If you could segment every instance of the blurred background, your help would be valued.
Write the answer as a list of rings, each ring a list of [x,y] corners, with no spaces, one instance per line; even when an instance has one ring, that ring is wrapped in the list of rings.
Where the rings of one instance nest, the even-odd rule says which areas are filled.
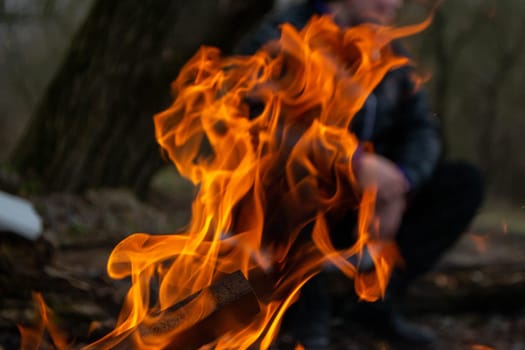
[[[215,45],[228,54],[237,41],[268,12],[289,5],[297,0],[195,0],[183,2],[168,0],[0,0],[0,189],[30,199],[44,220],[43,240],[27,242],[0,233],[0,350],[18,346],[16,322],[32,320],[30,290],[39,290],[64,322],[69,334],[83,340],[92,319],[101,321],[101,334],[113,325],[126,288],[105,276],[104,264],[114,244],[131,232],[172,232],[188,222],[194,190],[162,157],[154,138],[152,116],[170,105],[170,84],[183,64],[203,45]],[[525,123],[525,0],[447,0],[437,8],[431,27],[421,33],[405,40],[430,95],[433,110],[442,121],[447,157],[471,160],[484,171],[488,187],[487,199],[473,227],[439,268],[412,291],[411,306],[407,306],[421,321],[439,330],[446,349],[456,349],[450,344],[464,344],[457,349],[525,349],[525,313],[522,296],[525,291],[525,160],[523,156]],[[407,0],[399,23],[410,24],[425,20],[437,1]],[[349,287],[336,284],[335,290],[347,291]],[[366,349],[387,349],[378,343]],[[488,347],[474,347],[481,342]],[[342,344],[341,349],[355,348]]]
[[[85,65],[97,66],[97,62],[79,62],[79,55],[104,54],[112,50],[104,43],[106,34],[118,33],[118,27],[144,26],[130,11],[122,24],[108,17],[96,35],[85,30],[102,17],[98,12],[115,10],[108,6],[104,9],[92,0],[1,0],[0,5],[0,140],[0,159],[4,168],[15,162],[23,175],[45,174],[41,187],[81,191],[87,187],[112,186],[128,186],[143,194],[162,163],[157,161],[150,166],[141,183],[132,183],[125,174],[110,180],[82,185],[65,183],[60,172],[68,172],[67,156],[58,159],[42,151],[45,142],[70,134],[75,127],[73,119],[101,120],[90,132],[107,128],[104,114],[112,113],[115,124],[124,118],[116,115],[120,110],[127,120],[145,119],[166,106],[165,100],[159,99],[133,116],[128,113],[134,109],[120,107],[147,103],[141,89],[129,89],[125,95],[110,91],[129,78],[141,61],[141,57],[128,58],[132,62],[126,67],[125,58],[109,52],[108,67],[83,69]],[[434,111],[442,121],[448,157],[468,159],[479,165],[485,173],[490,195],[485,207],[507,211],[506,218],[520,216],[525,197],[525,158],[520,155],[525,143],[522,133],[525,128],[523,101],[525,74],[525,42],[521,37],[525,29],[525,2],[518,0],[466,0],[462,1],[444,1],[437,11],[432,26],[424,32],[406,40],[429,90]],[[144,57],[144,72],[138,74],[141,84],[150,84],[156,95],[167,92],[169,81],[174,78],[179,66],[191,56],[201,43],[217,45],[227,52],[238,38],[268,10],[289,5],[293,0],[268,1],[263,4],[230,0],[200,0],[193,4],[164,8],[163,12],[173,17],[167,20],[160,19],[156,25],[165,32],[152,35],[163,43],[145,50],[159,50],[160,55]],[[399,23],[414,23],[425,18],[430,12],[434,2],[419,0],[408,0]],[[56,119],[56,113],[63,120],[70,120],[71,127],[47,131],[35,119]],[[68,146],[57,145],[89,154],[93,147],[77,145],[74,135],[68,138]],[[150,61],[156,58],[166,67],[166,76],[151,82],[159,73]],[[99,87],[96,75],[113,74],[105,88]],[[31,120],[46,137],[36,141],[35,131],[29,132]],[[93,85],[80,94],[84,97],[81,102],[73,88],[83,85]],[[132,172],[147,157],[145,153],[131,166],[122,170]],[[162,1],[155,1],[144,16],[154,15]],[[134,50],[133,43],[127,46],[115,45],[115,50]],[[64,77],[76,75],[94,75],[83,80]],[[88,158],[75,156],[75,163],[89,162]],[[95,107],[99,104],[110,104],[116,100],[117,107]],[[40,157],[26,150],[30,147],[41,152]],[[107,150],[108,159],[121,153]],[[133,40],[141,40],[139,33],[132,33]],[[122,75],[118,75],[119,65],[124,66]],[[219,18],[214,21],[206,20],[212,15]],[[238,19],[249,14],[249,20]],[[60,109],[52,104],[64,104]],[[156,152],[152,146],[146,152]],[[138,15],[141,5],[133,12]],[[40,158],[43,165],[35,165]],[[151,78],[147,82],[148,68]],[[134,128],[129,121],[127,128]]]
[[[44,1],[32,0],[24,1],[0,1],[0,72],[0,140],[0,160],[6,161],[23,131],[54,74],[64,59],[65,52],[75,32],[89,10],[91,1]]]

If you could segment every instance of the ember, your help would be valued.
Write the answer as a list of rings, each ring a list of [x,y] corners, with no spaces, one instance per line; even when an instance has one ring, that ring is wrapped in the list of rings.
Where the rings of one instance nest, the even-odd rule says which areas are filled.
[[[486,235],[474,234],[470,234],[470,237],[474,244],[478,253],[485,253],[487,250],[488,238],[490,238]]]
[[[355,282],[356,291],[363,300],[376,300],[384,293],[391,270],[400,260],[395,244],[374,239],[374,190],[358,193],[351,161],[358,144],[356,137],[348,131],[351,120],[374,88],[389,70],[409,63],[405,57],[396,56],[388,45],[392,40],[421,31],[429,21],[413,27],[393,28],[369,24],[342,30],[327,17],[316,17],[301,32],[289,25],[282,26],[282,37],[250,57],[222,57],[216,48],[204,47],[186,64],[173,84],[175,99],[170,108],[155,116],[156,138],[181,174],[200,188],[192,207],[192,220],[185,234],[157,235],[135,234],[122,241],[113,251],[108,262],[108,273],[113,279],[130,278],[132,282],[115,330],[86,349],[103,349],[117,346],[158,349],[185,343],[184,348],[195,348],[206,343],[217,349],[245,349],[254,344],[266,350],[275,337],[284,312],[296,299],[302,285],[328,264],[334,265]],[[359,223],[355,243],[346,249],[336,250],[330,241],[328,219],[349,208],[359,208]],[[240,283],[241,288],[222,286],[240,298],[228,300],[226,304],[246,300],[248,306],[226,307],[232,318],[243,319],[243,327],[223,327],[222,318],[210,317],[223,306],[214,291],[223,277],[238,271],[246,277],[250,285]],[[372,272],[360,273],[352,257],[360,258],[363,247],[367,247],[376,268]],[[158,294],[152,298],[152,282],[158,283]],[[200,322],[209,318],[216,319],[212,326]],[[258,305],[254,305],[250,286],[257,296]]]
[[[471,350],[494,350],[494,348],[489,346],[482,345],[476,344],[471,346]]]

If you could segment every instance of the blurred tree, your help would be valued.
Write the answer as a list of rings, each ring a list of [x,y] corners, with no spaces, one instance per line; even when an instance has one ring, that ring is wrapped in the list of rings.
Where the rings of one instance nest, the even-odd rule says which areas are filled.
[[[96,0],[84,24],[74,38],[69,52],[43,97],[29,126],[10,159],[25,177],[37,178],[44,189],[78,192],[94,187],[115,186],[127,186],[140,195],[145,194],[152,176],[163,163],[154,136],[152,116],[170,104],[169,87],[178,70],[202,44],[218,46],[227,51],[237,38],[259,17],[272,7],[272,1],[243,0],[199,0],[187,1],[153,0],[149,1],[133,0],[110,1]]]
[[[525,162],[520,155],[525,143],[525,139],[521,136],[523,128],[523,80],[525,76],[525,42],[521,38],[525,25],[525,2],[518,0],[479,0],[475,1],[446,1],[439,6],[434,14],[433,22],[429,29],[410,39],[411,51],[416,54],[418,63],[432,73],[427,85],[436,115],[441,119],[447,148],[447,156],[451,158],[467,158],[477,163],[484,172],[490,195],[522,202],[525,195],[525,186],[522,180],[525,175]],[[406,0],[410,11],[404,14],[405,22],[412,23],[430,13],[436,2],[432,0]]]
[[[524,147],[523,130],[523,93],[522,86],[525,63],[525,42],[519,33],[523,33],[525,29],[525,5],[521,9],[508,3],[500,3],[496,9],[502,13],[509,14],[516,10],[519,15],[507,16],[495,16],[491,22],[487,36],[492,38],[491,43],[491,68],[485,72],[484,79],[480,81],[478,103],[474,104],[475,118],[479,123],[478,130],[477,149],[480,155],[480,164],[485,172],[489,184],[494,191],[499,194],[503,193],[507,197],[515,200],[521,204],[525,195],[525,186],[523,182],[525,168],[521,151]]]

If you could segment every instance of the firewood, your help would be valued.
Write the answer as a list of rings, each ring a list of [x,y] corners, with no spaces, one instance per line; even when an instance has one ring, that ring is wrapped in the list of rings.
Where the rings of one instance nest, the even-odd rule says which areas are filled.
[[[226,275],[216,282],[167,309],[160,312],[139,325],[136,330],[123,341],[115,347],[109,345],[113,349],[128,349],[136,346],[132,339],[139,337],[146,344],[157,344],[161,338],[166,344],[161,347],[165,349],[194,350],[213,341],[225,333],[247,325],[260,310],[257,298],[249,282],[240,271]],[[105,344],[99,344],[96,349],[105,348]]]

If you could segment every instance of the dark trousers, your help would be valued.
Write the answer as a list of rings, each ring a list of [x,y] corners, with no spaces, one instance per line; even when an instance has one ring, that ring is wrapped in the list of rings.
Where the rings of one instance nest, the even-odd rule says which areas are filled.
[[[428,271],[446,250],[452,246],[466,229],[475,215],[483,199],[483,179],[477,168],[466,163],[450,162],[440,164],[431,179],[420,189],[409,198],[409,202],[396,238],[400,250],[405,262],[405,267],[396,273],[387,290],[388,295],[400,295],[412,280]],[[329,288],[326,284],[325,276],[321,273],[304,286],[299,300],[290,310],[287,319],[292,331],[299,336],[313,336],[326,331],[331,317]],[[333,225],[332,236],[335,246],[348,245],[348,234],[355,225],[355,213]]]
[[[432,179],[417,193],[409,204],[397,236],[397,242],[407,267],[404,272],[405,278],[409,281],[428,271],[445,251],[453,245],[470,224],[482,202],[484,194],[484,187],[482,177],[478,169],[466,163],[445,163],[438,167]]]

